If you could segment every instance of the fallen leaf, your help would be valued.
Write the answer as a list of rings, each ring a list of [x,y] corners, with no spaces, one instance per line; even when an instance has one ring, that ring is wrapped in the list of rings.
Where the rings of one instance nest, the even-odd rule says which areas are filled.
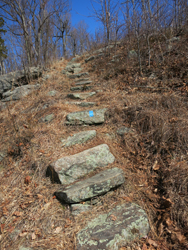
[[[36,238],[35,232],[34,234],[33,232],[31,236],[32,240],[35,240]]]
[[[117,217],[116,216],[112,214],[111,216],[110,214],[112,221],[116,221],[117,219]]]
[[[121,198],[128,202],[131,202],[132,200],[132,198],[128,197],[123,197]]]
[[[57,227],[54,232],[55,233],[57,234],[61,232],[62,228],[63,227]]]
[[[10,231],[10,233],[16,228],[14,226],[10,226],[8,230],[9,233]]]
[[[147,250],[148,249],[145,243],[144,242],[142,249],[143,250]]]
[[[26,176],[24,181],[25,185],[26,183],[28,186],[31,181],[31,177],[30,176]]]
[[[160,169],[160,165],[159,165],[157,160],[156,160],[153,166],[153,170],[156,171]]]
[[[3,207],[3,215],[8,215],[8,209],[5,207]]]
[[[43,199],[44,198],[43,195],[39,194],[37,194],[37,196],[39,199]]]
[[[2,234],[5,226],[5,224],[1,224],[0,229],[1,229],[0,231]]]
[[[154,240],[150,239],[148,239],[148,242],[149,244],[154,246],[155,247],[159,246],[158,245]]]
[[[22,216],[23,214],[23,212],[16,211],[12,214],[18,217]]]
[[[18,235],[21,237],[23,237],[27,235],[27,232],[23,232]]]

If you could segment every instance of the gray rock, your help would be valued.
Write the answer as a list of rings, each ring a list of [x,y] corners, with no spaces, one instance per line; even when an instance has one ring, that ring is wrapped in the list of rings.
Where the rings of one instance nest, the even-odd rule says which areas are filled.
[[[68,76],[70,79],[74,79],[79,78],[85,76],[89,76],[89,73],[87,72],[83,72],[85,73],[81,73],[72,75],[68,75]]]
[[[13,90],[10,90],[2,94],[3,99],[1,100],[4,102],[11,101],[15,101],[21,99],[21,98],[26,96],[33,92],[34,91],[40,88],[40,84],[35,84],[37,85],[26,85],[18,87]]]
[[[92,81],[82,81],[75,83],[75,85],[87,85],[92,83]]]
[[[55,193],[56,197],[60,200],[67,203],[76,203],[90,199],[108,192],[109,191],[113,188],[115,188],[119,186],[125,182],[124,174],[123,170],[122,170],[118,168],[112,168],[114,169],[109,169],[99,173],[94,176],[83,181],[77,182],[77,183],[70,186],[63,190],[63,188],[59,188],[61,189]]]
[[[77,234],[77,250],[117,250],[124,244],[146,236],[149,232],[150,229],[148,220],[147,215],[141,207],[136,204],[132,203],[126,203],[118,206],[113,209],[108,213],[100,215],[96,218],[88,223],[88,225]]]
[[[72,93],[67,95],[67,97],[73,99],[77,99],[84,100],[90,97],[91,97],[97,93],[95,92],[85,92],[83,93]]]
[[[77,86],[75,87],[71,87],[70,90],[73,91],[83,91],[92,89],[93,86]]]
[[[92,56],[90,57],[86,59],[85,58],[85,63],[89,63],[87,62],[91,61],[95,59],[95,56]]]
[[[83,107],[91,107],[95,105],[95,102],[66,102],[66,104],[75,105],[77,105]]]
[[[128,52],[128,57],[131,58],[136,58],[138,56],[136,51],[134,50],[132,50]]]
[[[20,248],[19,246],[19,250],[32,250],[32,248],[26,247],[21,246]]]
[[[4,110],[6,108],[6,104],[2,102],[0,102],[0,111]]]
[[[89,81],[89,78],[82,78],[75,80],[75,82],[85,81]]]
[[[170,39],[167,41],[170,43],[172,43],[180,40],[180,37],[174,37]]]
[[[61,158],[54,162],[50,164],[48,168],[47,169],[46,175],[51,177],[52,182],[57,182],[65,185],[70,184],[89,173],[95,170],[97,167],[102,168],[107,165],[114,162],[115,158],[110,152],[109,149],[108,145],[104,144],[92,148],[84,151],[74,155]]]
[[[91,139],[92,139],[96,136],[96,132],[95,130],[91,130],[89,131],[85,131],[77,133],[72,136],[69,137],[65,140],[61,140],[62,144],[62,146],[67,147],[72,146],[76,144],[81,144],[86,142]]]
[[[86,212],[92,209],[92,206],[91,205],[79,204],[72,204],[71,207],[71,211],[74,216],[78,215],[84,212]]]
[[[122,136],[126,133],[133,133],[133,132],[130,128],[126,127],[122,127],[118,129],[117,130],[117,134]]]
[[[46,80],[50,78],[50,75],[45,75],[41,78],[44,80]]]
[[[69,70],[71,68],[80,68],[81,67],[81,63],[70,63],[72,64],[68,64],[68,66],[66,66],[65,70]]]
[[[28,79],[35,79],[41,76],[42,74],[42,70],[38,68],[34,67],[30,67],[27,72],[23,70],[21,71],[17,71],[9,73],[5,75],[0,76],[0,96],[5,92],[9,90],[13,87],[22,86],[20,85],[28,84]]]
[[[95,124],[99,124],[104,123],[105,119],[105,112],[108,110],[105,108],[103,109],[99,109],[88,111],[90,110],[84,111],[76,112],[68,114],[66,117],[67,121],[66,124],[74,125],[75,124],[88,124],[90,125]]]
[[[55,90],[51,90],[53,91],[48,92],[48,96],[50,96],[54,97],[57,93],[57,91]]]
[[[0,151],[0,162],[4,160],[4,159],[7,155],[7,152],[3,151]]]
[[[96,58],[99,58],[104,56],[104,53],[101,53],[97,55]]]
[[[54,114],[50,114],[45,117],[41,119],[43,120],[41,121],[46,122],[51,122],[55,117],[55,115]]]
[[[81,68],[75,68],[74,70],[74,74],[76,74],[80,73],[83,69]]]

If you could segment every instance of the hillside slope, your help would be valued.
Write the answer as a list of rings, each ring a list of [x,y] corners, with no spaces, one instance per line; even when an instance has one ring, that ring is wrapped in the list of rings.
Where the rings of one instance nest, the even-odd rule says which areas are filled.
[[[187,156],[188,122],[186,84],[187,75],[185,70],[183,79],[178,75],[168,79],[164,77],[161,80],[161,69],[145,71],[141,77],[137,74],[135,58],[125,53],[125,48],[122,44],[116,48],[106,49],[68,61],[60,61],[54,64],[49,71],[45,81],[33,80],[31,84],[40,83],[40,89],[17,101],[4,104],[0,116],[1,144],[0,198],[1,204],[0,211],[1,217],[0,222],[1,226],[0,231],[1,249],[83,249],[78,238],[78,233],[82,230],[94,219],[103,214],[109,214],[114,225],[119,218],[113,211],[118,206],[133,204],[139,205],[146,212],[150,227],[149,234],[138,235],[133,229],[136,240],[132,242],[121,241],[117,249],[187,249]],[[104,144],[108,144],[109,152],[114,156],[114,161],[108,162],[104,165],[102,170],[117,168],[123,172],[125,179],[117,187],[116,183],[95,198],[87,195],[80,203],[86,206],[89,198],[91,209],[76,216],[72,214],[72,205],[58,201],[58,194],[61,184],[53,182],[58,171],[56,165],[58,159],[75,155]],[[67,138],[81,132],[95,130],[97,135],[80,143],[76,142],[71,145],[67,145]],[[84,172],[79,177],[80,182],[102,172],[98,161],[92,172]],[[102,117],[98,117],[97,110],[104,110]],[[68,183],[63,183],[63,193]],[[46,172],[50,165],[50,172],[46,177]],[[80,115],[72,113],[86,111]],[[58,176],[58,182],[63,178]],[[75,178],[72,183],[79,180]]]

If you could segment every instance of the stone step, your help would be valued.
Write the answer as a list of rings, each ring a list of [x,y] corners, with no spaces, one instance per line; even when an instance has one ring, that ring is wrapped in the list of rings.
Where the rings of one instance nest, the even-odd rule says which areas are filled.
[[[75,112],[71,113],[66,116],[67,121],[66,122],[67,125],[73,125],[77,124],[79,125],[86,124],[90,125],[95,124],[100,124],[104,123],[105,119],[105,113],[107,110],[105,107],[104,109],[100,109],[83,111]]]
[[[95,95],[97,93],[95,92],[86,92],[82,93],[71,93],[67,95],[67,97],[73,99],[77,99],[84,100]]]
[[[89,90],[93,88],[93,86],[87,86],[83,85],[85,86],[81,86],[71,87],[70,90],[73,91],[84,91]]]
[[[136,204],[132,203],[125,203],[117,206],[108,213],[102,214],[88,223],[86,227],[79,231],[77,235],[77,250],[97,250],[101,249],[106,250],[117,250],[127,243],[131,242],[142,237],[146,237],[150,230],[148,218],[146,213],[141,207]]]
[[[75,105],[77,105],[83,107],[91,107],[95,105],[97,103],[93,102],[66,102],[66,104]]]
[[[85,72],[83,73],[76,74],[68,75],[69,80],[70,79],[74,79],[79,78],[85,76],[89,76],[89,73],[87,72]]]
[[[49,165],[46,172],[46,175],[51,177],[52,182],[55,182],[60,183],[65,185],[70,184],[89,173],[93,171],[98,167],[98,168],[102,168],[107,165],[114,162],[115,158],[110,152],[109,149],[108,145],[104,144],[102,144],[79,153],[74,155],[68,156],[61,158],[54,162]]]
[[[77,183],[70,186],[65,189],[61,188],[60,190],[55,193],[56,196],[60,201],[68,203],[68,204],[81,202],[95,197],[106,193],[111,190],[111,189],[119,186],[125,182],[124,174],[123,170],[122,170],[118,168],[113,168],[104,171],[94,176],[83,181],[77,182]]]
[[[85,81],[89,81],[91,79],[87,78],[79,78],[81,79],[76,79],[75,82],[77,83],[78,82]]]
[[[69,137],[65,140],[61,140],[62,144],[63,147],[67,147],[72,146],[76,144],[81,144],[87,142],[89,140],[93,139],[96,135],[96,130],[88,130],[90,131],[85,131],[77,133],[72,136]]]
[[[82,81],[75,83],[75,85],[87,85],[92,83],[92,81]]]

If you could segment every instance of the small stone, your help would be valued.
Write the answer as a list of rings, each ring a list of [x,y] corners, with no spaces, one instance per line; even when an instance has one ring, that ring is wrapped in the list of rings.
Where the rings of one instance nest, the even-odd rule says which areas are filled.
[[[95,56],[92,56],[90,57],[86,59],[85,58],[85,63],[86,63],[95,59]]]
[[[97,168],[102,168],[107,165],[114,162],[115,158],[110,152],[109,149],[108,145],[104,144],[102,144],[79,153],[74,155],[68,156],[61,158],[54,162],[49,165],[47,169],[46,175],[51,177],[51,180],[54,182],[60,183],[65,185],[70,184],[89,173],[93,171]]]
[[[70,90],[73,91],[84,91],[92,89],[93,86],[77,86],[75,87],[71,87]]]
[[[67,203],[77,203],[103,194],[106,193],[113,188],[115,188],[121,185],[125,182],[124,171],[118,168],[113,168],[101,172],[92,177],[87,179],[83,181],[77,182],[77,183],[70,186],[65,189],[61,189],[55,193],[56,197],[60,200]]]
[[[55,117],[55,115],[53,114],[49,114],[51,115],[47,115],[44,119],[43,117],[42,120],[44,122],[51,122]]]
[[[68,76],[70,79],[74,79],[79,78],[84,76],[88,76],[90,74],[87,72],[83,72],[85,73],[81,73],[72,75],[68,75]]]
[[[149,232],[150,228],[148,218],[146,213],[141,207],[136,204],[132,203],[125,203],[125,204],[117,206],[108,213],[99,215],[98,217],[88,223],[86,227],[78,232],[77,237],[77,250],[118,250],[123,245],[146,236]]]
[[[32,248],[26,247],[21,247],[23,246],[19,247],[19,250],[32,250]]]
[[[128,57],[131,58],[136,58],[138,56],[136,51],[134,50],[132,50],[128,52]]]
[[[85,92],[83,93],[72,93],[67,95],[67,97],[73,99],[77,99],[84,100],[96,94],[96,92]]]
[[[57,93],[57,91],[55,90],[51,90],[53,91],[48,92],[48,96],[52,96],[52,97],[56,95]]]
[[[130,128],[126,127],[122,127],[118,129],[117,132],[118,135],[122,136],[127,133],[133,133],[133,132]]]
[[[91,205],[79,204],[72,204],[71,207],[71,211],[74,216],[78,215],[84,212],[86,212],[92,209],[92,206]]]
[[[4,160],[3,159],[7,156],[7,152],[3,151],[0,151],[0,162]]]
[[[71,113],[66,116],[67,122],[66,121],[67,126],[68,124],[72,125],[77,124],[83,125],[81,124],[90,124],[88,125],[96,124],[100,124],[104,123],[105,119],[105,113],[107,110],[105,107],[104,109],[100,109],[89,111],[91,110],[77,112]]]
[[[85,131],[77,133],[72,136],[69,137],[65,140],[61,140],[62,144],[63,147],[67,147],[72,146],[76,144],[82,144],[88,141],[89,140],[93,139],[96,135],[96,131],[95,130],[91,130],[89,131]]]

